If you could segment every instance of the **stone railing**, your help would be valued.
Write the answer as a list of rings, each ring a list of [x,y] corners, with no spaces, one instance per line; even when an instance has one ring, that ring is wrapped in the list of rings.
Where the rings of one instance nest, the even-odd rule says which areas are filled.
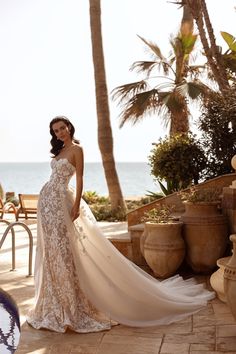
[[[147,204],[132,211],[127,214],[128,227],[135,225],[140,224],[143,216],[145,212],[153,208],[158,205],[175,205],[176,213],[177,215],[181,215],[184,211],[184,206],[182,201],[179,195],[179,191],[172,194],[159,199],[151,203]],[[224,187],[229,187],[236,178],[236,173],[231,173],[233,174],[228,174],[217,177],[195,185],[195,187],[200,189],[203,188],[208,188],[215,187],[223,190]],[[184,190],[189,191],[189,188]]]

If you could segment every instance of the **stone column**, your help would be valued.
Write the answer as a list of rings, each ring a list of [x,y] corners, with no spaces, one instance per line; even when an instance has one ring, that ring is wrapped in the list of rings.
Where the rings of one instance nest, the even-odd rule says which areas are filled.
[[[229,227],[230,234],[235,234],[236,232],[236,188],[226,187],[223,188],[222,208],[223,213],[227,216]]]
[[[222,208],[223,212],[227,217],[228,218],[229,228],[230,234],[235,234],[236,232],[236,180],[233,180],[231,186],[223,188]],[[232,157],[231,163],[232,167],[236,170],[236,155]]]

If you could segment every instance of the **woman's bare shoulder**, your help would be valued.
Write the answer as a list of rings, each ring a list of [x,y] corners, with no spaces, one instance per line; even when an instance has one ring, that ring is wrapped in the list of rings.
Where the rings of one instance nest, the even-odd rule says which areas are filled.
[[[83,149],[81,145],[76,143],[76,144],[73,145],[73,148],[72,148],[75,153],[82,153],[83,151]]]

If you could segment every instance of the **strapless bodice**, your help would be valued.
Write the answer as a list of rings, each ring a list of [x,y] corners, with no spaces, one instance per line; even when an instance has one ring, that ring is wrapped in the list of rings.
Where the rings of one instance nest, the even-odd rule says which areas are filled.
[[[68,185],[69,181],[73,175],[75,171],[75,167],[65,158],[62,158],[57,160],[54,158],[51,162],[52,174],[51,172],[50,182],[58,184],[64,184]]]

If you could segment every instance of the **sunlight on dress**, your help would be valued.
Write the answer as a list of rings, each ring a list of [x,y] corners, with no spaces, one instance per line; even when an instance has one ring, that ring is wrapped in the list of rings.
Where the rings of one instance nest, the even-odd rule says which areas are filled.
[[[198,284],[192,279],[185,281],[178,275],[161,282],[149,275],[122,255],[103,234],[87,204],[81,200],[80,217],[73,223],[70,217],[70,212],[74,199],[74,192],[69,186],[69,182],[75,171],[74,166],[66,159],[53,159],[51,163],[52,171],[50,181],[45,184],[41,191],[38,206],[37,248],[35,266],[35,278],[36,298],[35,306],[28,315],[27,320],[34,328],[46,328],[59,332],[65,332],[67,328],[83,333],[110,329],[113,324],[121,324],[141,327],[168,324],[182,319],[200,310],[211,299],[215,297],[214,293],[205,289],[203,284]]]

